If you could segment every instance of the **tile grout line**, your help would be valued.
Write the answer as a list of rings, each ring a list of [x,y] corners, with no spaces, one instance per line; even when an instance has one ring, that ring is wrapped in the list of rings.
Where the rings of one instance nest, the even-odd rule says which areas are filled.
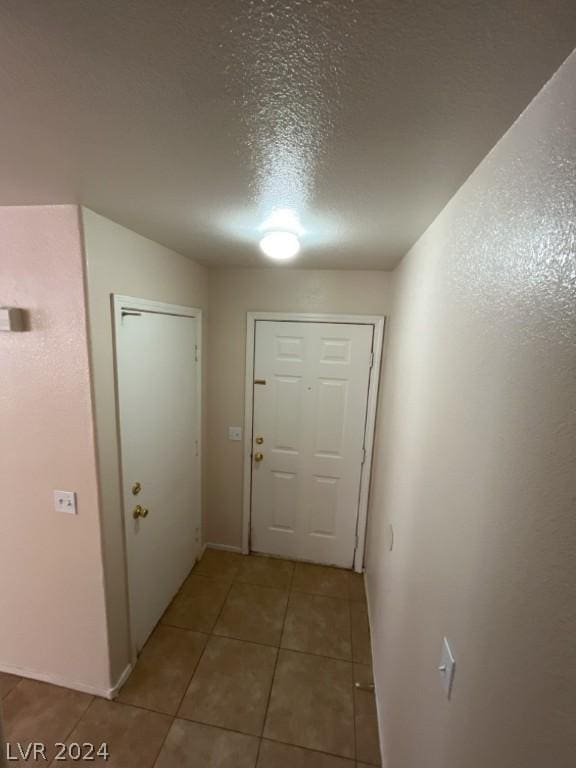
[[[194,676],[202,658],[209,641],[210,635],[206,635],[206,641],[200,653],[191,673],[186,682],[183,693],[178,702],[175,712],[173,716],[175,719],[185,697],[191,682]],[[206,634],[204,633],[197,633],[200,634]]]
[[[175,720],[179,720],[192,723],[225,732],[233,733],[257,739],[260,741],[269,741],[274,743],[292,747],[315,753],[348,760],[354,762],[354,758],[350,758],[333,752],[329,752],[310,747],[306,747],[276,738],[270,737],[260,737],[255,734],[229,727],[218,725],[189,717],[175,715],[171,715],[165,712],[160,712],[138,704],[126,704],[122,702],[110,702],[117,704],[140,710],[149,713],[162,715],[171,719],[171,727]]]
[[[1,697],[0,698],[0,702],[5,702],[8,697],[12,695],[15,690],[26,680],[31,680],[34,678],[27,678],[21,677],[16,684]],[[36,681],[39,682],[41,681]]]
[[[323,755],[347,761],[351,763],[351,768],[354,768],[357,762],[355,758],[333,752],[329,752],[311,747],[307,746],[306,747],[286,741],[282,741],[278,738],[262,737],[261,741],[267,741],[307,752]],[[374,768],[382,768],[379,766],[374,766]],[[372,767],[373,764],[366,764]]]
[[[66,736],[62,739],[62,743],[66,743],[74,731],[78,726],[94,702],[98,697],[92,695],[91,699],[85,709],[82,713],[77,719],[71,729],[67,732]],[[55,757],[50,763],[49,768],[54,765]]]
[[[171,716],[171,721],[152,765],[152,768],[157,764],[161,753],[166,743],[167,739],[176,719],[178,718],[178,714],[189,687],[203,657],[211,636],[213,636],[212,632],[221,614],[226,601],[234,583],[234,579],[232,579],[223,601],[220,611],[217,616],[210,632],[201,634],[207,634],[207,639],[195,665],[192,673],[187,682],[177,707],[175,714]],[[191,576],[197,564],[195,564],[187,578]],[[155,710],[146,710],[150,712]]]
[[[294,563],[290,576],[289,586],[287,592],[287,597],[282,626],[280,634],[279,643],[276,654],[276,658],[264,713],[260,739],[259,740],[255,764],[255,768],[257,768],[260,756],[265,727],[269,712],[270,702],[278,665],[279,657],[281,649],[282,639],[284,632],[290,599],[296,566]]]
[[[158,749],[153,763],[151,763],[151,768],[155,767],[159,759],[171,730],[176,718],[174,716],[170,716],[171,718],[169,725],[164,736]]]
[[[14,690],[26,679],[33,679],[31,678],[27,678],[21,677],[15,674],[14,677],[18,677],[18,680],[13,687],[6,691],[0,698],[0,702],[4,701],[7,697],[11,695]],[[1,673],[4,674],[12,674],[10,673]]]
[[[297,594],[300,594],[317,597],[321,597],[341,602],[351,602],[350,599],[351,598],[338,596],[328,593],[307,591],[302,589],[294,588],[290,591]]]
[[[275,645],[254,640],[250,640],[222,634],[201,632],[176,625],[170,624],[163,624],[165,626],[182,631],[195,632],[198,634],[203,634],[210,638],[210,637],[233,640],[239,642],[266,648],[274,648],[291,652],[292,653],[326,659],[339,662],[350,663],[359,663],[368,666],[365,662],[354,662],[353,657],[332,656],[305,650],[286,647],[279,645]]]
[[[208,633],[201,633],[207,635],[207,639],[193,671],[188,680],[186,686],[178,704],[174,718],[178,717],[178,714],[193,678],[195,675],[201,662],[209,643],[211,637],[217,637],[213,631],[222,613],[231,590],[234,583],[234,578],[230,583],[223,600],[220,610],[217,615],[211,629]],[[216,581],[218,580],[214,579],[212,580]]]
[[[176,718],[177,713],[189,686],[191,680],[196,670],[208,641],[207,639],[192,673],[184,689],[184,692],[180,700],[176,709],[176,713],[172,715],[165,713],[161,713],[156,710],[149,709],[145,707],[138,707],[141,709],[158,714],[166,715],[171,718],[169,725],[159,747],[151,767],[152,768],[156,765],[160,757],[160,755],[166,743],[168,737]],[[192,573],[196,564],[196,562],[186,578],[187,580]],[[162,616],[164,616],[169,608],[173,601],[172,601]],[[162,619],[161,617],[159,624],[161,626]],[[164,626],[170,626],[169,624]],[[180,593],[179,589],[178,593]],[[178,629],[182,628],[175,628]]]
[[[178,720],[182,721],[186,723],[191,723],[224,732],[232,733],[250,738],[256,739],[260,742],[266,741],[302,750],[305,752],[324,755],[350,761],[354,763],[356,759],[333,752],[329,752],[311,747],[306,747],[276,738],[259,736],[253,733],[236,729],[237,728],[227,727],[188,717],[169,716],[173,721]],[[127,705],[151,713],[168,715],[165,713],[159,713],[139,705]],[[366,763],[366,765],[374,766],[374,768],[381,768],[371,763]]]

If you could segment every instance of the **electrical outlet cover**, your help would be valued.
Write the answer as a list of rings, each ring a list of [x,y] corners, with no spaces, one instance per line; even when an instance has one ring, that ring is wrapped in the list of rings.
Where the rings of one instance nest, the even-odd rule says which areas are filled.
[[[54,490],[54,507],[56,511],[71,514],[76,514],[77,511],[76,506],[76,494],[72,491],[66,491]]]

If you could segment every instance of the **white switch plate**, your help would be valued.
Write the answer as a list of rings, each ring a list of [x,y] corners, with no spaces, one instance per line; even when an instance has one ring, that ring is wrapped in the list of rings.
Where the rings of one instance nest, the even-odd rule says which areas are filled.
[[[454,679],[456,663],[449,644],[448,640],[444,638],[442,648],[441,660],[439,670],[443,687],[448,699],[450,698]]]
[[[77,514],[76,503],[76,494],[72,491],[68,491],[54,490],[54,507],[56,511],[71,514]]]
[[[238,426],[232,426],[228,428],[228,439],[232,441],[242,441],[242,428]]]

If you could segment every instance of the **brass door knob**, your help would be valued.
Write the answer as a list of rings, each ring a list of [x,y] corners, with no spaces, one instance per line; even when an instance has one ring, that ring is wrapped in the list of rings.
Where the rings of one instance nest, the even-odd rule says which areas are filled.
[[[264,440],[265,439],[261,436],[259,436],[255,438],[255,440],[256,444],[260,445],[263,444]]]
[[[141,489],[141,483],[139,482],[135,482],[132,486],[132,493],[133,495],[137,495],[140,493]]]
[[[259,452],[254,455],[254,461],[256,462],[260,462],[262,461],[264,457],[263,453]]]
[[[141,506],[142,505],[138,505],[134,508],[133,513],[133,517],[134,519],[143,518],[147,517],[149,513],[148,509]]]

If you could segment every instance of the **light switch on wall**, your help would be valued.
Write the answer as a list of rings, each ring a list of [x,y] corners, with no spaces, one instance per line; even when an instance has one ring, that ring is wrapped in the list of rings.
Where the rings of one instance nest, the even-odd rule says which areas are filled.
[[[228,428],[228,439],[232,441],[242,441],[242,428],[238,426],[232,426]]]
[[[56,511],[71,514],[77,514],[76,501],[76,494],[72,491],[66,491],[54,490],[54,507]]]
[[[441,676],[442,685],[447,696],[447,698],[450,698],[454,679],[456,664],[448,640],[444,638],[442,647],[441,660],[438,670]]]

